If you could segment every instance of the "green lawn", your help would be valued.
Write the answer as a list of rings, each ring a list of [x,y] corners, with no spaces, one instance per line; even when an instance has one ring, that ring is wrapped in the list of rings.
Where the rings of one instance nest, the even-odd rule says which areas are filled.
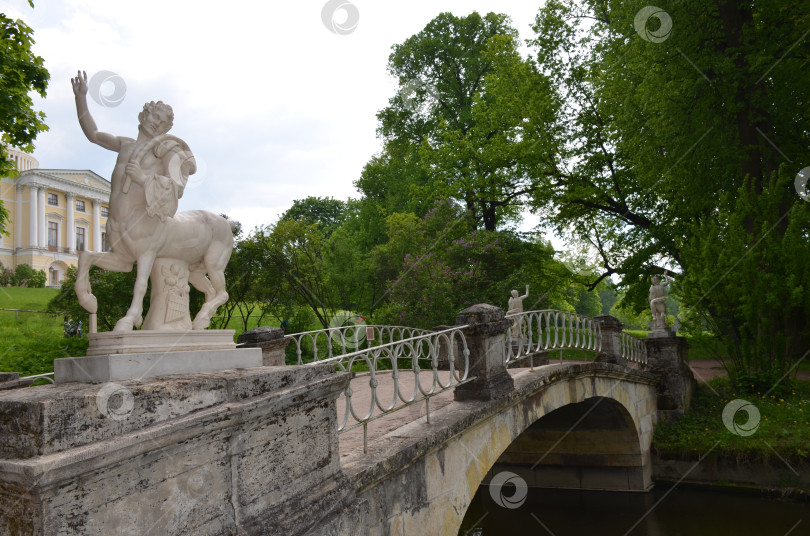
[[[87,347],[87,338],[66,338],[63,334],[63,316],[58,314],[0,311],[0,371],[20,372],[22,376],[38,374],[53,371],[53,360],[57,358],[84,355]],[[0,292],[0,308],[46,311],[48,301],[59,292],[55,289],[35,289],[11,287],[1,287]]]
[[[741,461],[756,459],[772,460],[775,464],[781,464],[780,457],[792,463],[807,463],[810,452],[810,381],[795,381],[790,387],[779,392],[743,392],[733,387],[727,378],[716,378],[707,385],[700,384],[693,397],[689,412],[682,418],[674,422],[660,423],[655,432],[654,449],[666,458],[695,459],[712,449],[712,455],[733,457]],[[759,413],[759,418],[755,414],[752,421],[746,410],[736,410],[733,406],[725,412],[736,417],[732,422],[743,429],[747,426],[753,433],[746,436],[731,432],[723,422],[723,413],[728,403],[737,398],[751,403]]]
[[[7,308],[43,311],[47,310],[47,303],[59,293],[58,289],[42,288],[0,287],[0,308]]]

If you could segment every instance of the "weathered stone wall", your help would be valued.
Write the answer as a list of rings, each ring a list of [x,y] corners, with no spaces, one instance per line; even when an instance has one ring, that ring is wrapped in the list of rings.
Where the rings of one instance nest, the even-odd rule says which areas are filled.
[[[340,469],[336,431],[335,398],[348,382],[348,376],[335,374],[331,366],[313,366],[235,370],[115,385],[64,384],[0,393],[0,514],[0,534],[28,535],[77,534],[119,535],[154,534],[195,535],[302,533],[312,527],[311,513],[341,508],[354,498]]]
[[[654,380],[650,375],[609,364],[594,363],[585,365],[565,365],[546,371],[524,372],[514,377],[515,389],[509,395],[487,402],[473,400],[443,408],[431,416],[432,424],[410,423],[376,444],[373,452],[344,466],[344,471],[355,486],[357,497],[351,507],[334,516],[313,534],[338,535],[410,535],[417,534],[456,535],[472,498],[492,467],[508,447],[535,422],[558,408],[594,397],[605,397],[621,405],[631,419],[637,439],[644,486],[649,487],[651,475],[649,448],[656,416]]]
[[[650,338],[644,339],[647,348],[648,358],[648,371],[657,377],[657,392],[659,420],[666,420],[680,417],[688,410],[692,395],[697,385],[695,378],[688,364],[688,343],[684,337],[668,337]]]

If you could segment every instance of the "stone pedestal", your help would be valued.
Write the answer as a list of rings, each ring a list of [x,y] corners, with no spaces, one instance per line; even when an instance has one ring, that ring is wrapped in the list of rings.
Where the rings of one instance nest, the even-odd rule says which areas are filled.
[[[256,349],[237,349],[233,339],[234,330],[191,330],[187,331],[136,331],[96,333],[88,335],[90,342],[86,357],[63,358],[54,360],[55,383],[78,382],[97,383],[113,381],[138,380],[172,375],[200,373],[262,366],[261,352]]]
[[[504,311],[498,307],[486,304],[478,304],[464,310],[457,316],[456,325],[469,325],[463,331],[470,354],[469,359],[470,367],[469,376],[477,378],[471,382],[456,387],[454,394],[455,400],[491,400],[502,396],[514,390],[514,383],[504,364],[505,352],[505,332],[511,325],[511,321],[504,318]]]
[[[235,349],[237,345],[233,342],[234,330],[210,330],[150,331],[138,331],[106,332],[88,334],[89,345],[86,355],[91,356],[102,355],[153,352],[184,351],[218,350]]]
[[[621,344],[621,336],[623,328],[623,324],[617,319],[609,315],[599,315],[594,318],[600,325],[602,341],[601,346],[601,350],[597,355],[595,361],[627,366],[626,360],[622,357]]]
[[[60,384],[72,382],[99,383],[115,381],[139,380],[184,374],[203,373],[234,369],[242,369],[262,366],[261,352],[257,349],[234,349],[228,350],[182,351],[105,355],[56,359],[54,362],[55,382]]]
[[[188,263],[182,260],[167,258],[157,258],[154,263],[150,276],[151,288],[149,309],[144,319],[142,330],[161,330],[165,331],[188,330],[193,329],[189,311],[189,294],[190,288],[188,284],[189,271]]]
[[[243,333],[236,338],[240,348],[260,348],[262,353],[262,360],[263,366],[285,366],[285,352],[287,345],[293,340],[284,337],[284,331],[280,328],[261,326]]]
[[[654,329],[648,332],[648,338],[672,338],[676,336],[676,332],[670,327],[665,327],[667,328],[662,328]]]
[[[658,415],[659,421],[675,418],[683,415],[689,406],[696,384],[693,374],[688,364],[688,343],[684,337],[665,337],[648,338],[644,340],[647,348],[648,363],[647,370],[656,376]]]
[[[153,381],[98,385],[66,384],[0,392],[0,534],[30,535],[77,534],[111,535],[154,534],[200,536],[316,533],[320,515],[341,510],[354,499],[354,490],[340,470],[335,400],[349,382],[349,374],[337,374],[328,364],[303,367],[265,368],[192,375]]]

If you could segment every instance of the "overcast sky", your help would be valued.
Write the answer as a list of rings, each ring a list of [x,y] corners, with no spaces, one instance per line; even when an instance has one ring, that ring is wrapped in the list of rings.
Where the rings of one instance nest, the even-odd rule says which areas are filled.
[[[197,157],[199,171],[190,179],[179,209],[203,209],[226,214],[242,222],[245,230],[275,221],[295,200],[309,196],[331,196],[342,200],[359,195],[353,184],[367,161],[382,148],[376,136],[376,112],[386,106],[398,87],[385,68],[391,47],[418,32],[440,12],[448,11],[458,16],[494,11],[508,14],[523,40],[533,36],[530,26],[543,0],[331,0],[310,0],[282,2],[148,0],[128,1],[94,0],[37,0],[32,10],[25,0],[2,0],[0,7],[9,16],[22,19],[34,29],[35,53],[43,58],[51,76],[47,99],[35,99],[36,108],[45,112],[50,131],[39,136],[34,154],[42,168],[90,169],[109,180],[116,155],[87,141],[79,127],[69,78],[82,68],[91,80],[98,73],[96,99],[89,98],[90,109],[100,130],[130,137],[137,136],[137,115],[146,101],[161,100],[173,106],[175,117],[173,134],[186,140]]]

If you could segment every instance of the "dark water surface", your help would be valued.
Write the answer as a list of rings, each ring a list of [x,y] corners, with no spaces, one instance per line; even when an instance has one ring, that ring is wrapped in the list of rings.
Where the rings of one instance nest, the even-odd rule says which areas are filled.
[[[648,493],[607,492],[593,491],[530,489],[525,503],[514,509],[501,507],[491,498],[489,486],[481,486],[467,512],[459,534],[470,536],[503,536],[534,535],[575,536],[589,535],[610,536],[787,536],[810,536],[810,503],[786,501],[767,498],[754,494],[676,488],[670,492],[671,485],[660,485]],[[508,488],[502,491],[508,496],[513,494]]]

